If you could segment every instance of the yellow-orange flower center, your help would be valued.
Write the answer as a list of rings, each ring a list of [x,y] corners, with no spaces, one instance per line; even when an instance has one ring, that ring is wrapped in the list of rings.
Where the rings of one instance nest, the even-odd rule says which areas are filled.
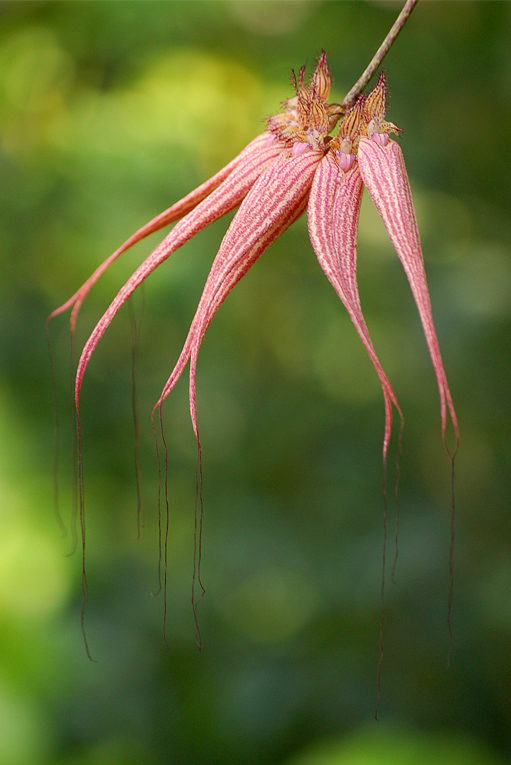
[[[309,84],[305,84],[304,78],[305,68],[301,68],[298,79],[292,74],[296,95],[284,103],[285,111],[268,119],[268,128],[275,138],[293,149],[294,154],[300,153],[310,148],[333,152],[343,170],[348,171],[355,161],[360,137],[371,138],[386,146],[390,133],[399,133],[400,129],[385,120],[388,93],[384,73],[381,74],[375,87],[367,96],[361,96],[345,114],[342,105],[326,103],[330,93],[331,79],[327,64],[327,55],[323,52],[319,58]],[[338,134],[333,137],[329,135],[341,117]]]

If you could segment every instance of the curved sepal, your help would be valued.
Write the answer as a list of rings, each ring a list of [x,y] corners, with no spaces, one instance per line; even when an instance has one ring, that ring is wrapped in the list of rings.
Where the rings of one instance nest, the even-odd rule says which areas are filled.
[[[315,174],[311,190],[308,209],[309,233],[318,260],[326,275],[344,304],[353,323],[365,347],[379,377],[385,402],[385,426],[383,446],[384,461],[386,461],[392,426],[392,402],[396,407],[402,420],[402,413],[390,382],[385,374],[374,349],[361,309],[356,273],[357,265],[357,228],[363,188],[363,182],[356,164],[345,174],[336,160],[330,153],[324,158]]]
[[[436,376],[440,395],[442,431],[445,442],[447,408],[451,417],[457,444],[459,437],[458,424],[442,361],[433,320],[420,240],[412,197],[402,151],[395,141],[381,142],[362,137],[358,149],[358,162],[362,178],[383,221],[408,278],[419,313]]]
[[[205,334],[216,312],[229,293],[270,245],[305,211],[313,176],[322,156],[321,152],[311,150],[297,156],[283,155],[263,172],[240,206],[225,236],[212,266],[180,357],[167,382],[155,407],[159,407],[175,385],[190,356],[190,409],[194,431],[198,439],[195,385],[198,353]]]
[[[181,219],[190,212],[212,192],[225,181],[233,171],[247,155],[265,148],[272,137],[267,131],[258,136],[243,149],[228,165],[183,198],[139,229],[122,245],[103,262],[74,294],[68,300],[49,315],[48,321],[72,308],[70,323],[72,333],[74,333],[76,322],[80,308],[91,289],[114,261],[134,245],[153,233]]]
[[[282,152],[282,146],[275,142],[264,148],[259,148],[246,154],[236,165],[228,177],[188,214],[180,220],[167,236],[146,260],[138,268],[126,282],[96,325],[84,347],[78,364],[75,385],[75,397],[77,406],[84,374],[91,356],[108,327],[119,310],[144,280],[175,251],[208,225],[237,207],[242,201],[266,167],[273,164]]]

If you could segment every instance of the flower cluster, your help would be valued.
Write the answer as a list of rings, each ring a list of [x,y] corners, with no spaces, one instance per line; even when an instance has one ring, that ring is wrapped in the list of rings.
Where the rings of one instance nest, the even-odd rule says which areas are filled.
[[[402,151],[389,135],[400,130],[385,119],[387,96],[384,74],[368,97],[361,96],[345,114],[342,105],[327,103],[331,82],[325,53],[321,54],[309,84],[305,84],[303,67],[294,83],[296,95],[284,103],[284,111],[268,120],[268,127],[222,170],[134,234],[126,243],[110,256],[66,303],[52,313],[52,317],[72,307],[71,329],[87,293],[113,261],[134,244],[165,225],[178,221],[166,238],[129,278],[95,327],[84,348],[77,369],[75,392],[77,411],[84,373],[94,350],[117,312],[144,280],[177,249],[211,223],[239,206],[213,263],[181,354],[154,408],[161,406],[190,360],[190,412],[195,434],[199,442],[195,387],[197,356],[207,329],[222,301],[273,241],[307,210],[310,238],[319,263],[344,304],[380,378],[385,404],[385,425],[382,456],[386,460],[392,424],[392,403],[402,417],[394,391],[377,358],[361,309],[356,276],[357,258],[356,237],[363,187],[367,189],[378,210],[407,275],[421,319],[438,384],[440,396],[442,432],[445,438],[448,411],[458,440],[458,427],[435,332],[416,219]],[[340,119],[338,133],[330,136]]]

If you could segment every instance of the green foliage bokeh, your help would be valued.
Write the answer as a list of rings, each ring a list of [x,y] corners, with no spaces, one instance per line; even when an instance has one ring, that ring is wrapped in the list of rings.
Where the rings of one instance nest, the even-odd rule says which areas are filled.
[[[409,286],[370,200],[364,199],[359,236],[359,274],[362,303],[374,343],[405,413],[401,464],[399,554],[394,583],[388,575],[380,722],[374,723],[381,605],[383,405],[379,383],[341,303],[317,264],[303,218],[275,243],[223,304],[204,341],[198,368],[198,407],[204,459],[203,599],[198,608],[204,651],[196,648],[190,596],[193,560],[196,446],[189,421],[186,374],[164,407],[170,510],[166,649],[163,639],[163,603],[158,590],[157,466],[149,414],[177,357],[228,220],[216,223],[179,251],[149,279],[133,310],[141,318],[137,378],[144,530],[138,540],[131,388],[131,333],[129,311],[120,311],[86,371],[82,402],[89,593],[84,623],[95,664],[88,661],[80,632],[81,588],[80,543],[74,538],[76,497],[67,318],[51,323],[60,425],[59,506],[67,536],[62,536],[53,505],[53,405],[44,324],[47,315],[70,296],[102,260],[135,230],[222,167],[262,129],[263,122],[292,92],[288,73],[328,51],[336,101],[343,99],[388,31],[402,4],[382,1],[40,2],[0,4],[0,121],[1,311],[0,762],[9,765],[225,764],[367,765],[432,763],[490,765],[508,762],[511,749],[510,348],[511,313],[510,188],[511,4],[500,2],[421,2],[384,63],[391,91],[389,118],[398,125],[417,210],[437,331],[460,424],[461,446],[456,466],[455,635],[451,669],[446,670],[450,492],[450,464],[442,443],[436,384]],[[77,352],[121,284],[161,239],[157,234],[122,257],[93,289],[78,318]],[[390,488],[388,560],[392,561],[395,506]]]

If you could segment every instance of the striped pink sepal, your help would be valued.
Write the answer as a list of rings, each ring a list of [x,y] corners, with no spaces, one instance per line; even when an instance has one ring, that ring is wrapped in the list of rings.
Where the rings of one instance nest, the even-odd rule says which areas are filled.
[[[278,144],[269,145],[273,137],[267,130],[248,144],[232,161],[216,174],[169,208],[157,216],[138,230],[100,265],[73,296],[49,315],[48,320],[72,308],[70,321],[71,332],[74,333],[77,317],[82,304],[92,288],[113,262],[134,245],[155,232],[181,219],[189,213],[225,181],[248,155],[260,155],[263,162],[265,153],[275,157],[279,152]]]
[[[327,154],[315,174],[311,190],[308,208],[309,234],[319,262],[329,280],[344,304],[355,327],[370,357],[380,380],[385,403],[385,426],[383,446],[383,456],[386,461],[392,425],[392,403],[395,405],[402,420],[402,413],[391,385],[381,366],[371,341],[361,308],[357,282],[357,231],[363,184],[357,164],[345,174],[332,155]]]
[[[190,356],[190,402],[191,418],[195,433],[198,439],[195,386],[197,357],[203,338],[217,310],[228,294],[264,252],[305,210],[314,173],[323,155],[321,151],[309,150],[297,156],[289,156],[288,151],[263,172],[240,206],[222,242],[211,269],[181,354],[154,409],[160,406],[177,382]]]
[[[420,316],[437,380],[440,395],[442,431],[445,442],[447,413],[447,407],[452,421],[457,445],[459,438],[459,433],[457,420],[443,365],[433,320],[420,240],[411,192],[401,147],[395,141],[390,141],[385,145],[367,138],[361,138],[358,150],[358,162],[362,178],[381,216],[408,278]]]
[[[254,150],[245,153],[224,181],[183,218],[177,224],[155,250],[138,268],[126,282],[96,325],[85,346],[78,364],[75,386],[75,396],[77,403],[85,370],[91,356],[106,330],[119,310],[145,279],[175,251],[208,225],[237,207],[254,185],[261,173],[282,154],[283,148],[278,142],[272,142],[268,147],[265,140],[263,145],[257,144]],[[59,309],[53,315],[75,303],[75,312],[80,305],[91,287],[120,251],[119,249],[104,263],[67,304]]]

